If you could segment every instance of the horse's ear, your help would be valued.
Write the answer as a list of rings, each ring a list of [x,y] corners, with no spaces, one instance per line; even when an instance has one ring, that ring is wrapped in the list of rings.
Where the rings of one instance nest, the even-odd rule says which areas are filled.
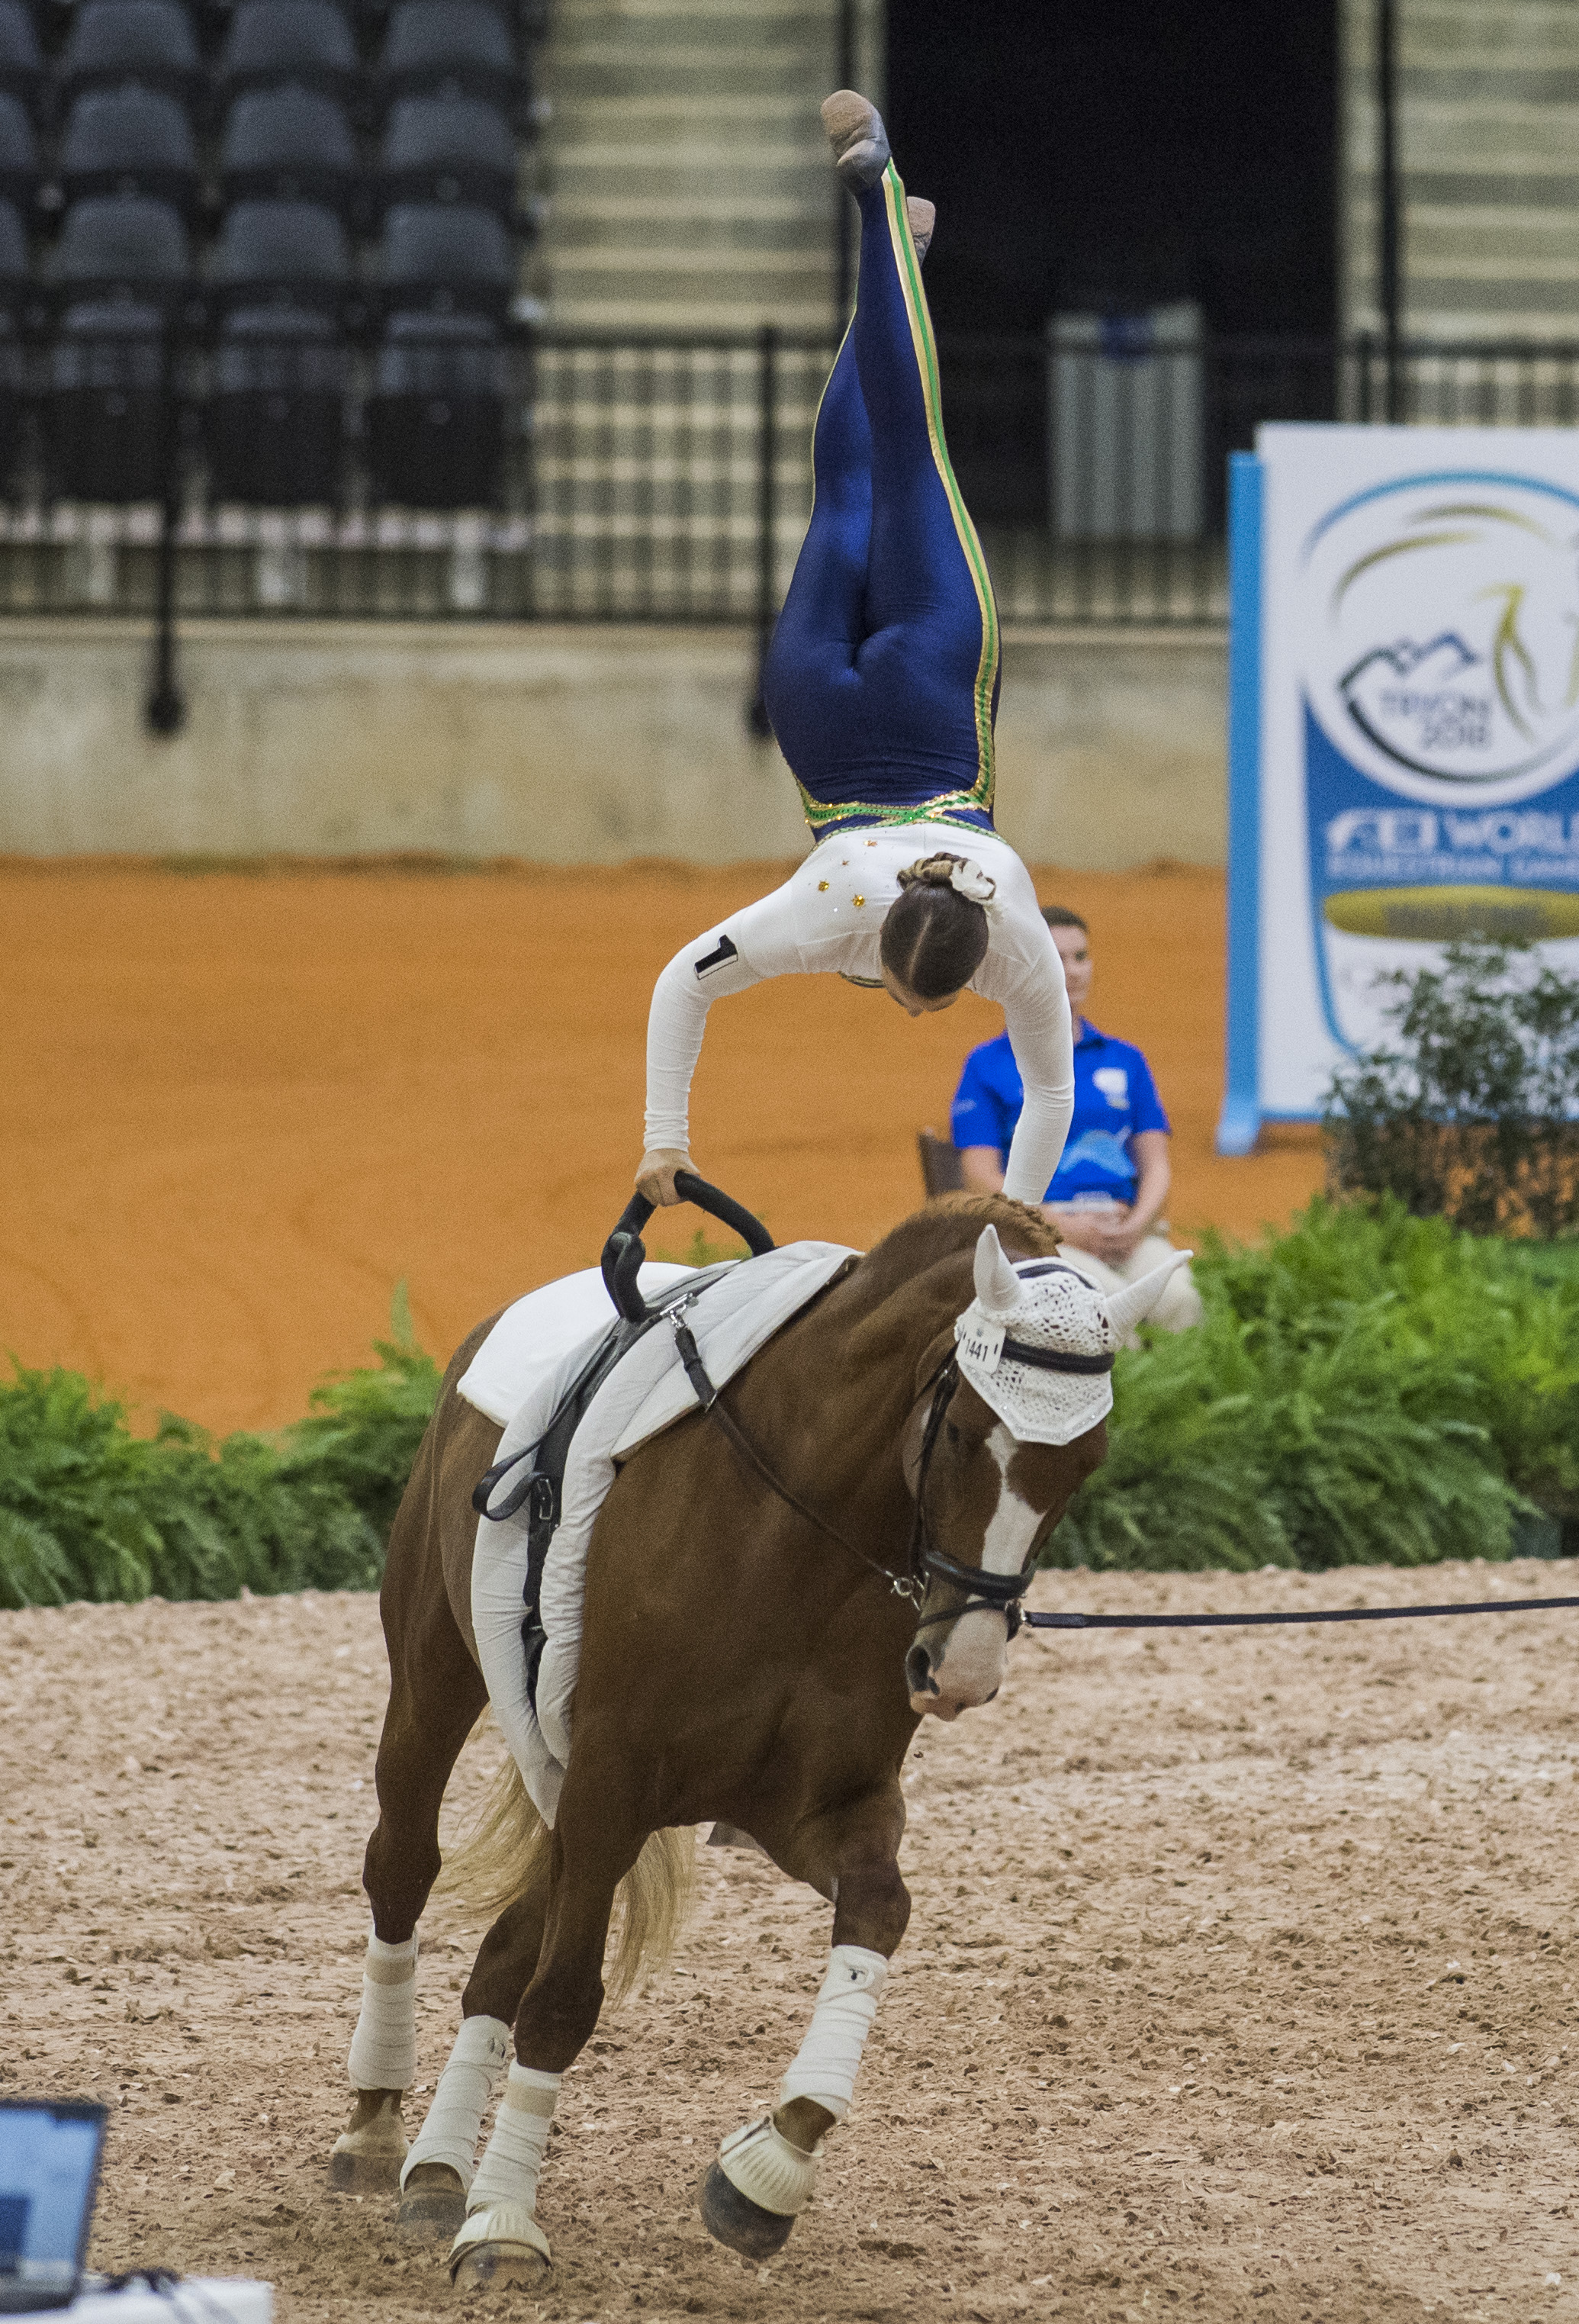
[[[1018,1305],[1022,1294],[1020,1280],[1003,1250],[995,1227],[989,1223],[984,1227],[977,1245],[974,1261],[974,1280],[977,1296],[984,1313],[993,1320],[1005,1320]]]
[[[954,1344],[954,1332],[951,1324],[937,1334],[920,1358],[915,1375],[915,1393],[918,1397],[923,1393],[945,1361]]]

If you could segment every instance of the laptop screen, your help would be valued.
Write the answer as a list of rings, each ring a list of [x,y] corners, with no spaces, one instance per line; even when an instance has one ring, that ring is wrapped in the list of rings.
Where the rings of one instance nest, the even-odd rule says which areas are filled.
[[[0,2306],[14,2308],[18,2292],[68,2299],[76,2286],[86,2246],[106,2111],[102,2106],[79,2101],[0,2100]]]

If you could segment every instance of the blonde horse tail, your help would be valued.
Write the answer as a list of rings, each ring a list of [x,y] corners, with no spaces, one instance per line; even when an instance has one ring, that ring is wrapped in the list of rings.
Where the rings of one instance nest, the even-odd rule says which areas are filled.
[[[446,1854],[437,1887],[491,1920],[548,1877],[552,1835],[529,1797],[513,1758],[507,1754],[473,1825]],[[619,1884],[605,1970],[606,1998],[617,2006],[644,1979],[660,1971],[672,1955],[688,1916],[694,1878],[694,1830],[686,1826],[658,1831],[648,1837],[629,1873]]]

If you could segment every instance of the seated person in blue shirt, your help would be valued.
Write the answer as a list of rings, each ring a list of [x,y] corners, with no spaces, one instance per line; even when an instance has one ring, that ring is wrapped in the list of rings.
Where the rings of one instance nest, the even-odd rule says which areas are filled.
[[[1098,1289],[1112,1290],[1149,1272],[1172,1250],[1161,1215],[1170,1183],[1170,1126],[1144,1056],[1136,1047],[1102,1034],[1082,1015],[1093,969],[1088,928],[1079,914],[1051,906],[1042,912],[1062,958],[1074,1034],[1075,1102],[1067,1144],[1042,1207],[1060,1232],[1067,1257]],[[1021,1080],[1006,1032],[969,1053],[951,1109],[951,1128],[967,1188],[986,1192],[1002,1189],[1007,1148],[1022,1105]],[[1166,1330],[1182,1330],[1199,1320],[1202,1306],[1187,1267],[1176,1272],[1151,1320]]]

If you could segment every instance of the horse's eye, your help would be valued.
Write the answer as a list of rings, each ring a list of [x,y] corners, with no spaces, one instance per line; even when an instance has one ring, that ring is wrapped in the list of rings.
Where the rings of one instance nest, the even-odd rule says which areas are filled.
[[[950,1443],[957,1443],[960,1438],[960,1432],[959,1425],[950,1420],[946,1425],[946,1434],[948,1440]]]

